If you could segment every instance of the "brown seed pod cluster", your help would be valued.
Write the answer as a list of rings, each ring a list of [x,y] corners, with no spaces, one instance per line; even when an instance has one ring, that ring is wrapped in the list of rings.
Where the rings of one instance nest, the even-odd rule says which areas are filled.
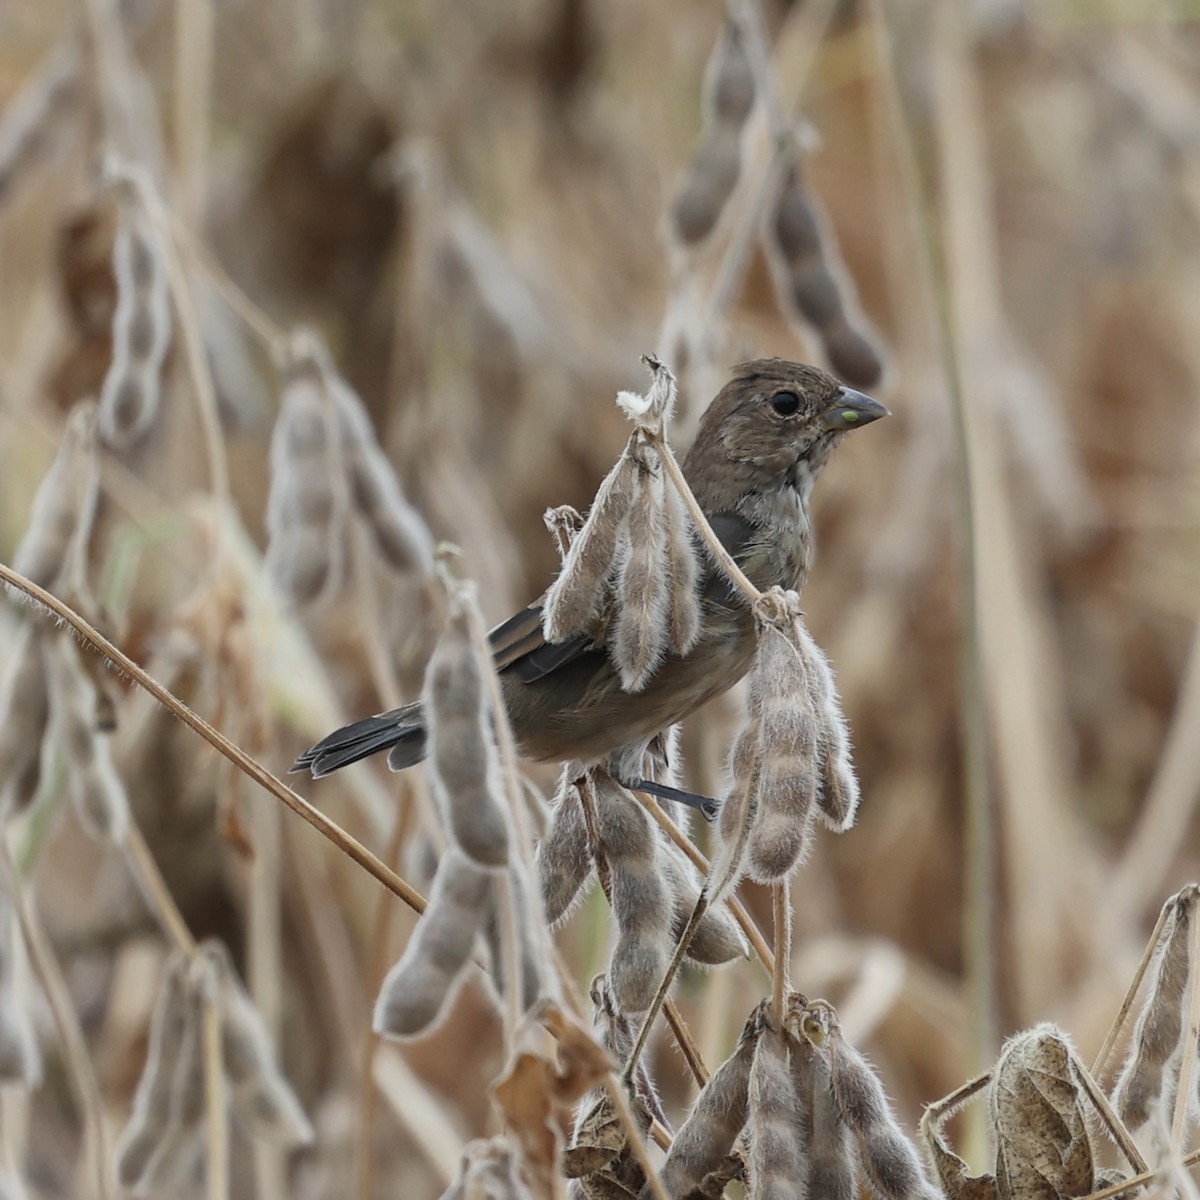
[[[46,635],[38,624],[28,623],[15,640],[0,691],[0,820],[27,805],[36,793],[41,775],[42,744],[49,725],[50,709],[46,661]]]
[[[22,979],[24,946],[15,910],[6,886],[0,886],[0,1082],[19,1084],[26,1088],[36,1087],[42,1080],[42,1059]]]
[[[78,649],[71,639],[63,637],[47,650],[46,660],[49,669],[52,728],[63,749],[69,771],[69,790],[76,813],[82,825],[95,838],[117,844],[123,841],[130,822],[129,802],[125,787],[113,763],[109,735],[99,719],[103,699],[85,668]]]
[[[96,447],[96,412],[93,404],[80,404],[73,410],[67,422],[57,453],[35,495],[28,524],[13,558],[13,568],[42,587],[53,590],[79,586],[83,579],[86,551],[98,494]]]
[[[404,496],[394,471],[380,447],[360,399],[334,370],[327,351],[311,336],[302,332],[293,337],[283,369],[284,385],[281,407],[271,444],[271,485],[267,514],[268,539],[267,566],[276,587],[291,604],[300,608],[326,600],[343,582],[350,519],[365,526],[378,560],[396,574],[431,573],[433,540],[426,526]]]
[[[593,873],[599,878],[612,907],[619,935],[612,951],[609,981],[615,1005],[624,1013],[642,1012],[647,1007],[699,896],[699,886],[692,867],[631,793],[602,770],[594,769],[580,782],[569,764],[561,777],[551,823],[537,851],[537,862],[546,914],[552,925],[563,921]],[[728,910],[715,905],[704,912],[688,950],[692,962],[716,966],[746,955],[748,948]]]
[[[115,449],[127,449],[145,436],[159,412],[162,396],[162,370],[171,341],[172,327],[165,257],[155,227],[133,189],[123,189],[118,226],[113,253],[113,265],[117,288],[117,300],[112,333],[113,357],[100,392],[99,429],[104,442]]]
[[[704,91],[704,126],[671,211],[671,229],[680,243],[690,246],[704,241],[716,226],[738,182],[742,167],[742,135],[756,99],[756,79],[746,40],[747,36],[738,19],[731,12],[724,25],[708,62]]]
[[[301,343],[285,368],[281,408],[273,433],[270,452],[271,480],[266,519],[268,534],[266,569],[276,589],[293,607],[300,608],[323,601],[340,585],[344,571],[344,546],[346,538],[346,499],[340,466],[338,429],[319,364]]]
[[[637,427],[621,457],[602,483],[584,524],[571,541],[560,574],[547,594],[542,625],[547,641],[558,642],[585,631],[605,642],[627,692],[643,689],[666,654],[684,655],[692,648],[699,634],[698,567],[689,518],[675,489],[665,480],[656,441],[661,438],[675,401],[675,380],[667,366],[648,358],[653,381],[646,396],[622,391],[617,401]]]
[[[1127,1060],[1113,1090],[1113,1105],[1130,1130],[1138,1130],[1159,1112],[1159,1104],[1175,1090],[1184,1035],[1189,979],[1192,987],[1198,986],[1195,977],[1200,965],[1189,961],[1194,922],[1200,918],[1200,887],[1193,884],[1183,889],[1167,903],[1168,912],[1150,969],[1147,998],[1136,1023]]]
[[[808,189],[799,162],[793,157],[781,174],[780,184],[768,209],[764,242],[781,309],[789,318],[801,320],[815,330],[832,369],[851,386],[864,387],[876,384],[883,374],[883,362],[874,337],[859,314],[853,283],[840,261],[830,227],[815,196]]]
[[[46,155],[52,145],[58,123],[74,102],[78,91],[81,56],[78,41],[74,37],[63,39],[46,58],[6,109],[0,121],[0,203],[7,198],[30,168]]]
[[[228,949],[223,943],[208,940],[199,947],[197,956],[207,960],[215,985],[215,997],[220,1017],[222,1061],[234,1113],[255,1135],[284,1146],[292,1147],[310,1144],[313,1139],[313,1130],[293,1090],[280,1069],[266,1023],[238,976]]]
[[[750,702],[746,721],[735,742],[731,755],[732,788],[720,815],[721,850],[713,869],[714,897],[720,899],[745,873],[761,883],[782,881],[803,862],[811,842],[813,819],[818,813],[833,830],[845,830],[853,821],[859,793],[850,758],[849,736],[827,660],[804,626],[797,594],[774,587],[754,604],[759,638],[750,678]]]
[[[212,941],[201,944],[190,960],[179,952],[168,961],[152,1022],[146,1062],[129,1119],[116,1151],[119,1182],[136,1195],[165,1194],[192,1170],[203,1142],[207,1099],[203,1060],[203,1030],[206,1011],[213,1007],[220,1023],[222,1064],[232,1108],[241,1123],[256,1135],[288,1147],[309,1144],[313,1131],[292,1090],[279,1069],[264,1020],[239,981],[226,946]]]

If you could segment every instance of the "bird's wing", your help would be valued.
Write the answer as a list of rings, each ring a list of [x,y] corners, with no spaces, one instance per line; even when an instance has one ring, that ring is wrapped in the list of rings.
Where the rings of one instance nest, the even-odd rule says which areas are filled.
[[[589,634],[581,633],[558,643],[547,643],[542,632],[542,603],[538,602],[522,610],[493,629],[489,634],[496,670],[501,671],[511,667],[523,682],[533,682],[594,648],[594,644]]]

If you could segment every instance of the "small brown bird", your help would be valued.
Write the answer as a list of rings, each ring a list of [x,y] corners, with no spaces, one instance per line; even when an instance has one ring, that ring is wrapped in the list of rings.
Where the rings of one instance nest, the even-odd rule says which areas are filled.
[[[740,680],[750,668],[757,642],[750,606],[709,560],[700,577],[701,636],[687,655],[666,657],[642,691],[627,693],[605,647],[582,633],[557,644],[544,641],[541,600],[495,628],[490,635],[505,705],[521,754],[536,761],[575,760],[606,763],[616,779],[642,786],[647,747],[661,732]],[[771,358],[742,363],[708,408],[681,469],[719,539],[760,591],[776,586],[799,591],[807,577],[813,545],[807,504],[816,478],[842,434],[889,414],[884,406],[812,366]],[[328,735],[298,758],[293,770],[309,769],[316,778],[387,748],[392,770],[411,766],[424,758],[426,735],[420,702],[355,722]],[[650,788],[678,799],[698,799],[660,787]]]

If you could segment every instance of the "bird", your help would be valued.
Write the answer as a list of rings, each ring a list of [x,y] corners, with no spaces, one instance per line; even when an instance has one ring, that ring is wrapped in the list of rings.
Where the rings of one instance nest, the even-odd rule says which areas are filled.
[[[627,692],[605,646],[586,633],[547,643],[542,629],[545,595],[493,629],[488,636],[506,710],[519,752],[530,761],[577,761],[585,765],[603,765],[621,782],[695,805],[711,818],[716,802],[644,778],[647,753],[661,752],[664,731],[740,680],[750,670],[757,642],[751,605],[706,555],[699,582],[701,613],[699,638],[685,655],[667,655],[641,691]],[[719,540],[760,592],[776,586],[799,592],[808,576],[814,545],[809,510],[812,489],[832,450],[846,433],[890,414],[884,404],[845,386],[823,369],[777,357],[740,362],[702,416],[693,443],[682,464],[683,474]],[[385,749],[393,771],[416,765],[425,755],[426,726],[420,701],[353,722],[329,734],[299,756],[292,769],[320,778]]]

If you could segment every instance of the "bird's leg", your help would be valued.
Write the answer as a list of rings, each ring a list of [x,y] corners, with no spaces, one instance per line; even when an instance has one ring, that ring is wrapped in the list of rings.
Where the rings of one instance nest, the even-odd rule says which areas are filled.
[[[631,790],[644,792],[662,798],[675,801],[696,809],[711,823],[715,819],[719,810],[719,802],[715,799],[642,778],[631,780],[617,780],[625,787]]]

